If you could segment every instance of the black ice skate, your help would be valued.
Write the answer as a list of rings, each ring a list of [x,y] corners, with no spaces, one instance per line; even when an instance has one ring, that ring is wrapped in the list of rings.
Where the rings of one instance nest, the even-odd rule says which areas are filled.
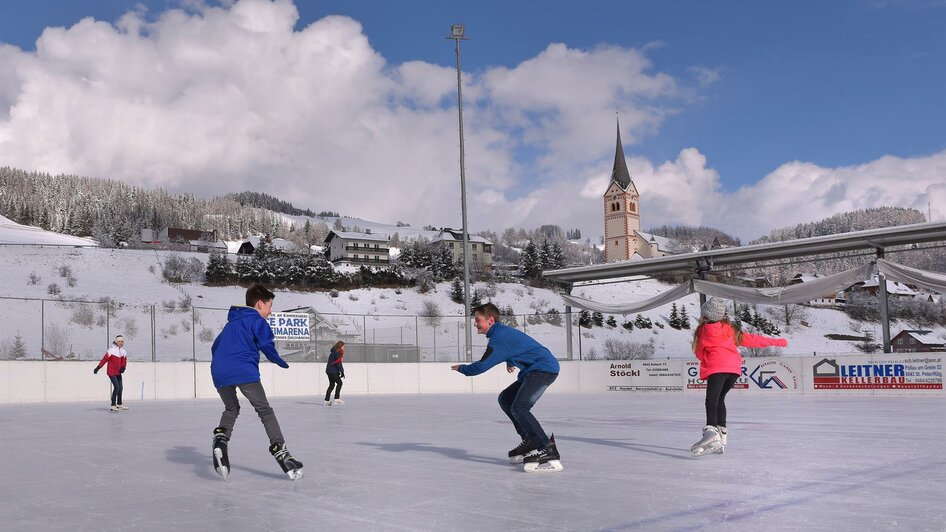
[[[523,470],[526,472],[558,472],[564,469],[560,460],[560,455],[554,440],[554,435],[552,435],[549,443],[546,447],[531,455],[525,456],[523,461],[524,463]]]
[[[214,437],[212,446],[213,464],[215,471],[219,474],[226,480],[230,471],[227,449],[228,438],[224,427],[218,427],[213,430]]]
[[[523,463],[525,457],[530,455],[537,454],[538,451],[533,443],[528,440],[524,440],[516,447],[508,452],[508,456],[511,464],[516,464]]]
[[[277,443],[270,446],[270,451],[282,469],[288,476],[292,480],[297,480],[303,478],[303,465],[301,461],[294,459],[286,448],[284,443]]]

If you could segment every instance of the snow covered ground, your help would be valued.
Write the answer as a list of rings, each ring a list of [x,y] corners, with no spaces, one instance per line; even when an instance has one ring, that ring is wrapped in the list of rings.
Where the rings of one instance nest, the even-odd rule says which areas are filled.
[[[702,396],[684,395],[602,393],[594,395],[546,395],[534,410],[546,429],[556,434],[565,472],[530,475],[507,463],[506,454],[519,440],[491,394],[351,396],[342,407],[323,407],[319,397],[277,398],[272,402],[292,453],[305,464],[305,478],[293,483],[285,478],[268,452],[264,431],[248,404],[238,419],[230,446],[233,474],[224,482],[210,468],[211,433],[222,409],[219,400],[131,403],[129,412],[109,413],[105,396],[101,402],[0,406],[0,530],[142,530],[299,531],[322,530],[496,530],[780,530],[946,530],[946,460],[941,452],[946,416],[942,398],[898,397],[734,397],[729,400],[730,439],[726,454],[690,459],[688,450],[702,428]]]
[[[196,349],[198,359],[209,359],[209,344],[224,322],[227,307],[243,302],[243,287],[209,287],[198,283],[177,285],[163,282],[160,266],[171,254],[206,261],[207,254],[103,248],[50,248],[12,246],[3,248],[0,258],[0,297],[50,299],[49,285],[57,284],[61,300],[99,301],[107,297],[123,305],[106,318],[103,305],[92,305],[81,315],[83,305],[48,303],[41,309],[38,301],[4,300],[0,308],[0,350],[9,350],[13,338],[20,334],[33,358],[39,358],[38,346],[44,339],[47,349],[54,338],[81,358],[96,358],[114,334],[123,333],[129,341],[126,346],[132,358],[151,359],[150,339],[154,330],[157,360],[189,360]],[[456,361],[462,354],[463,329],[462,306],[450,301],[450,283],[440,283],[434,291],[423,295],[412,289],[358,289],[332,296],[327,292],[298,292],[278,290],[274,309],[312,307],[336,323],[341,330],[372,342],[422,346],[422,360]],[[643,314],[666,328],[627,331],[621,327],[582,329],[580,341],[575,327],[574,356],[604,355],[606,340],[617,339],[642,344],[654,342],[657,357],[690,357],[691,332],[669,328],[670,305]],[[878,340],[881,336],[879,324],[854,323],[838,310],[806,308],[808,326],[781,326],[790,346],[782,354],[823,355],[854,352],[853,342],[826,339],[825,335],[832,333],[859,336],[868,328]],[[553,291],[500,282],[492,301],[501,307],[511,306],[517,314],[520,328],[524,324],[523,316],[552,309],[565,310],[562,300]],[[648,298],[670,287],[653,280],[575,288],[574,294],[610,304]],[[549,346],[558,357],[565,357],[567,350],[564,326],[525,324],[527,332]],[[427,301],[436,305],[445,318],[433,321],[418,317]],[[697,294],[678,300],[692,318],[699,315]],[[892,335],[904,328],[917,328],[909,323],[893,323]],[[63,266],[70,268],[74,287],[60,274]],[[473,336],[476,349],[485,345],[485,337]],[[43,339],[41,322],[55,329]],[[188,298],[197,311],[179,305]],[[936,328],[932,334],[939,338],[946,329]],[[152,327],[150,307],[154,306],[155,321]],[[488,288],[479,282],[473,288]]]

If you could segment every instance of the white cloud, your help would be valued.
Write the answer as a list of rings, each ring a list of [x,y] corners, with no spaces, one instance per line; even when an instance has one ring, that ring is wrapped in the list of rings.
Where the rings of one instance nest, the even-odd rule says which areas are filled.
[[[210,195],[247,189],[272,193],[303,207],[332,210],[375,220],[459,226],[460,208],[455,73],[453,67],[414,61],[391,65],[373,48],[358,21],[338,16],[325,17],[295,32],[299,13],[290,1],[243,0],[215,8],[194,0],[183,10],[169,10],[154,18],[138,7],[113,24],[87,18],[68,28],[46,28],[33,53],[0,44],[0,163],[25,169],[118,179],[131,184]],[[642,50],[605,45],[584,51],[556,43],[519,65],[464,73],[465,150],[470,222],[474,229],[554,223],[595,236],[601,232],[601,196],[609,178],[614,142],[613,113],[620,112],[623,139],[628,146],[657,129],[667,116],[692,100],[691,89],[656,69]],[[917,159],[886,158],[858,167],[827,169],[804,163],[787,163],[753,186],[729,194],[721,191],[719,175],[696,148],[687,148],[674,160],[656,164],[637,157],[627,161],[642,194],[645,226],[667,223],[715,224],[746,238],[789,223],[823,217],[839,210],[884,204],[944,206],[943,154]],[[708,81],[719,71],[695,72]]]
[[[721,79],[722,69],[721,67],[711,68],[700,65],[689,67],[687,70],[695,76],[699,85],[705,87],[714,83]]]

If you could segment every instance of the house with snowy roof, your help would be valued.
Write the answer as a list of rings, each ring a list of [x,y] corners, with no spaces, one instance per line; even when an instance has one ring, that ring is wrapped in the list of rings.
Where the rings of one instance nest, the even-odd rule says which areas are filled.
[[[887,280],[886,283],[888,297],[905,298],[914,298],[918,293],[915,289],[903,283]],[[869,280],[857,283],[851,287],[851,291],[862,291],[873,295],[877,295],[879,287],[879,281],[876,275]]]
[[[900,353],[913,352],[923,352],[946,351],[946,341],[942,337],[938,337],[928,330],[903,330],[891,339],[892,351]]]
[[[362,233],[345,231],[333,229],[328,234],[325,240],[325,246],[328,250],[327,257],[331,262],[346,262],[357,265],[364,265],[386,267],[390,266],[390,240],[387,235],[373,234],[368,230]]]
[[[846,297],[843,291],[831,291],[822,295],[817,299],[808,302],[809,305],[815,307],[828,307],[833,308],[846,303]],[[823,277],[817,274],[805,273],[798,273],[789,281],[788,285],[797,285],[816,280]]]
[[[492,267],[492,247],[493,243],[484,237],[476,235],[468,235],[469,255],[470,259],[469,263],[471,268],[478,271],[487,270]],[[446,246],[452,253],[456,261],[462,261],[463,255],[463,232],[448,228],[444,228],[432,238],[431,242],[435,244],[440,243]]]

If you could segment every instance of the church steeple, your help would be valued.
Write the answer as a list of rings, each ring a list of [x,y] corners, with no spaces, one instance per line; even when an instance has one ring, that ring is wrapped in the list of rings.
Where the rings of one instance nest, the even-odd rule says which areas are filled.
[[[619,120],[616,119],[617,123],[617,136],[615,157],[611,179],[619,184],[621,188],[626,190],[632,181],[627,167],[620,135],[620,131]]]

